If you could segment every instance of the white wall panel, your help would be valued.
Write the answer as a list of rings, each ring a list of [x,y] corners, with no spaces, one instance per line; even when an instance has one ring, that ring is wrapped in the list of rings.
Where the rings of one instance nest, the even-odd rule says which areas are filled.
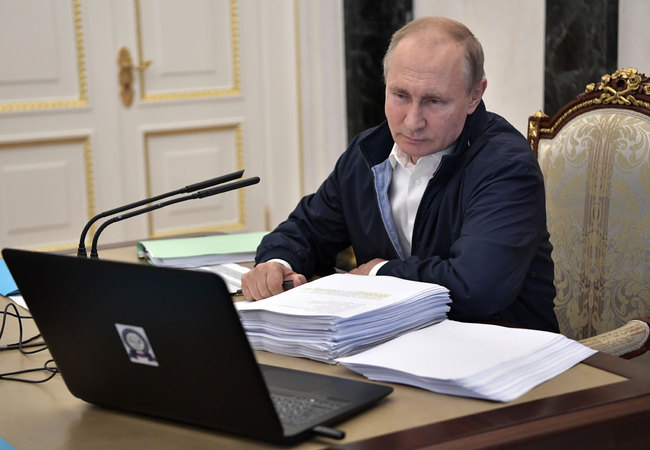
[[[341,0],[302,0],[299,4],[299,61],[301,96],[301,113],[303,161],[304,172],[303,187],[304,194],[314,192],[333,169],[336,161],[346,148],[348,143],[346,120],[345,49],[343,25],[343,8]]]
[[[94,202],[92,188],[92,174],[89,170],[90,165],[87,139],[62,139],[57,137],[50,140],[18,142],[6,142],[0,144],[0,216],[2,222],[0,240],[3,246],[46,245],[48,246],[71,242],[77,239],[80,231],[92,212]]]
[[[142,51],[141,59],[153,61],[145,72],[145,95],[190,91],[209,91],[237,89],[235,77],[237,69],[234,65],[233,39],[236,39],[237,23],[229,0],[186,0],[182,2],[164,2],[148,0],[140,0],[139,26],[141,27]]]
[[[85,91],[83,65],[83,51],[80,33],[73,9],[74,3],[66,0],[37,0],[23,1],[0,0],[0,59],[1,63],[0,76],[0,111],[13,103],[12,109],[21,108],[15,103],[52,101],[64,99],[84,100]]]
[[[650,1],[646,0],[619,0],[618,61],[618,68],[637,68],[640,72],[650,76],[650,53],[647,43],[650,42]]]

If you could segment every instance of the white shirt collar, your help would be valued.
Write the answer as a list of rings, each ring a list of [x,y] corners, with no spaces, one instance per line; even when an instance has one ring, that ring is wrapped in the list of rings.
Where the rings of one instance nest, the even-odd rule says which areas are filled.
[[[390,163],[393,169],[395,169],[397,162],[403,167],[407,169],[412,169],[417,165],[422,163],[428,165],[437,166],[443,156],[452,153],[456,143],[453,144],[447,148],[433,154],[421,157],[416,164],[412,163],[410,156],[404,152],[394,143],[393,147],[389,156]]]

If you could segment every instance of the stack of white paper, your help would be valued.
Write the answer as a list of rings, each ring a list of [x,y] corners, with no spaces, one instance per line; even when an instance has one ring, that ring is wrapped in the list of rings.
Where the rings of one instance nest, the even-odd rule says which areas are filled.
[[[597,352],[559,334],[533,330],[503,327],[492,325],[463,323],[447,320],[438,324],[404,335],[386,343],[352,356],[339,358],[338,362],[372,380],[402,383],[441,393],[507,402],[519,397],[534,387],[563,372]]]
[[[389,340],[405,332],[424,327],[445,319],[450,300],[447,289],[438,285],[384,276],[371,277],[347,274],[334,274],[302,285],[270,298],[255,302],[236,304],[244,327],[253,348],[293,356],[304,357],[332,363],[338,357],[351,354]]]

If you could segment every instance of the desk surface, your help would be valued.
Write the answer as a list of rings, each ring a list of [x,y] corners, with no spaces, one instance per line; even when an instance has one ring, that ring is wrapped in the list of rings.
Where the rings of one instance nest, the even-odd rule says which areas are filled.
[[[533,443],[542,447],[642,448],[648,441],[650,418],[650,367],[602,354],[598,354],[557,377],[539,386],[515,401],[505,404],[438,394],[407,386],[393,385],[395,391],[376,406],[338,425],[348,433],[344,441],[315,438],[296,447],[302,449],[337,447],[350,449],[383,448],[390,449],[429,446],[472,448],[496,446],[520,446]],[[212,431],[150,418],[108,410],[90,405],[72,396],[59,375],[40,386],[0,380],[0,437],[17,448],[182,448],[269,448],[268,444],[242,439]],[[342,367],[264,352],[255,352],[259,362],[358,379],[362,377]],[[0,373],[42,366],[49,357],[48,352],[27,356],[14,351],[1,351],[0,356]],[[135,260],[135,248],[104,250],[99,256],[106,259]],[[18,331],[17,322],[9,317],[1,344],[15,342]],[[32,322],[25,321],[25,335],[30,336],[36,331]],[[8,301],[0,297],[0,308]]]

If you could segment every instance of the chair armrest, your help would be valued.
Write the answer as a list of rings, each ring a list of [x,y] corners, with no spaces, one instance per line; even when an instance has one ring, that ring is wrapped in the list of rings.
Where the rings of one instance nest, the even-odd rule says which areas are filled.
[[[625,358],[630,359],[643,354],[650,349],[650,317],[640,319],[635,319],[614,330],[578,341],[588,347],[608,354]]]

